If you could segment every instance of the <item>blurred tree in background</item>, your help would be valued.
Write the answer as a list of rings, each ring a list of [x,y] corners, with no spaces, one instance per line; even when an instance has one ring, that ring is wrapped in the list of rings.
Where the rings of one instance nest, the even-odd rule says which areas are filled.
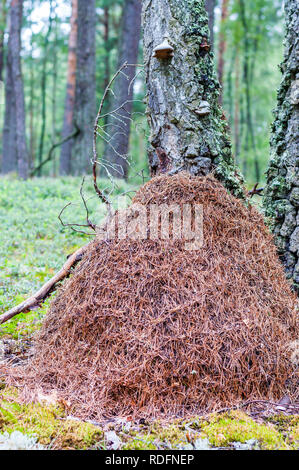
[[[14,49],[13,57],[18,61],[19,56],[24,86],[25,110],[22,120],[26,123],[26,141],[28,152],[29,174],[56,176],[63,174],[81,174],[89,171],[90,149],[90,134],[87,130],[104,91],[124,55],[120,54],[121,32],[121,21],[126,4],[125,0],[95,0],[91,2],[82,0],[23,0],[23,10],[20,54]],[[270,125],[273,119],[272,110],[275,106],[276,92],[280,79],[277,65],[282,61],[283,25],[284,14],[281,0],[206,0],[206,5],[214,35],[213,44],[215,65],[219,71],[223,88],[221,98],[230,127],[235,157],[249,184],[265,180],[264,173],[268,162]],[[1,105],[0,118],[1,139],[0,154],[0,166],[2,173],[19,172],[16,154],[16,140],[9,131],[16,120],[14,86],[12,82],[9,38],[12,1],[0,0],[0,80],[2,67],[6,91],[6,106]],[[128,174],[129,178],[143,168],[147,168],[146,153],[147,140],[145,110],[142,101],[145,93],[144,80],[141,74],[134,85],[133,121],[129,138],[129,154],[134,163]],[[77,23],[72,15],[76,1],[93,17],[95,29],[87,27],[89,40],[83,34],[81,44],[74,48],[75,29],[84,26],[78,16]],[[57,146],[76,130],[76,124],[81,132],[61,146]],[[89,56],[88,66],[82,64],[79,55],[85,60],[87,52]],[[104,109],[108,110],[113,98],[111,93]],[[99,154],[104,155],[104,140],[99,145]],[[137,31],[130,31],[129,37],[136,39]],[[88,67],[94,71],[86,82]],[[75,91],[75,81],[84,93]],[[140,45],[138,63],[143,62]],[[91,44],[95,52],[90,51]]]
[[[256,0],[249,2],[242,0],[222,0],[216,8],[216,21],[218,46],[215,47],[215,59],[223,75],[223,105],[230,125],[235,158],[249,184],[265,180],[265,171],[269,155],[269,145],[270,125],[273,119],[272,110],[275,105],[276,91],[280,81],[278,65],[282,57],[283,35],[283,21],[284,15],[282,2],[278,0]],[[226,13],[219,7],[225,3]]]

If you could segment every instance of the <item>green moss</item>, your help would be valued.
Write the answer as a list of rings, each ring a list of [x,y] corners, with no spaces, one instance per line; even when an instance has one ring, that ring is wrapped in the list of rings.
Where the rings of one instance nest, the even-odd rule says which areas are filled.
[[[274,417],[278,421],[259,423],[254,420],[244,413],[239,411],[232,411],[228,413],[210,415],[204,418],[195,418],[184,424],[183,420],[168,424],[157,422],[149,426],[142,432],[131,432],[126,435],[123,449],[150,449],[157,448],[157,444],[161,448],[181,448],[199,439],[208,439],[212,447],[231,447],[234,442],[245,443],[252,439],[257,441],[260,449],[269,450],[279,449],[282,450],[294,449],[298,448],[299,430],[299,418],[295,417]],[[280,420],[284,420],[285,425],[281,428]]]
[[[281,414],[280,415],[271,417],[266,420],[276,427],[276,428],[284,437],[290,444],[293,447],[299,449],[299,416],[288,416]]]
[[[37,404],[23,404],[18,401],[18,392],[13,388],[6,388],[0,395],[0,429],[1,433],[6,432],[19,431],[25,434],[32,435],[36,435],[39,443],[45,446],[49,446],[53,449],[85,449],[94,448],[103,438],[103,433],[100,428],[88,423],[66,419],[65,411],[61,405],[35,403]]]
[[[199,420],[198,424],[201,430],[202,434],[208,438],[212,445],[219,447],[228,445],[233,442],[239,442],[244,443],[251,439],[256,439],[259,443],[260,448],[265,450],[282,449],[290,449],[291,445],[285,440],[283,435],[272,425],[268,423],[264,424],[258,423],[244,413],[239,411],[232,411],[228,413],[213,415],[207,420]]]
[[[136,434],[136,436],[128,435],[124,440],[123,439],[124,443],[122,447],[122,450],[156,450],[157,448],[155,442],[155,436],[153,435],[144,436],[142,435]]]

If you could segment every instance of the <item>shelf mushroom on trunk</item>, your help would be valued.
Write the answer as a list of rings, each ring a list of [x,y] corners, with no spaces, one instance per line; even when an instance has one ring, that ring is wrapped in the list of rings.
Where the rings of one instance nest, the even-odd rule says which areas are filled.
[[[154,48],[153,53],[153,57],[160,59],[168,59],[173,57],[174,53],[174,49],[169,43],[168,38],[169,37],[165,36],[163,42]]]

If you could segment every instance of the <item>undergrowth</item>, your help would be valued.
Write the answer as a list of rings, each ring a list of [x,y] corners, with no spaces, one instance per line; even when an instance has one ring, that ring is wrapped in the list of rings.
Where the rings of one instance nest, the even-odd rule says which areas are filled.
[[[16,305],[24,300],[38,289],[59,270],[65,261],[67,256],[88,242],[90,237],[77,232],[70,227],[63,227],[58,218],[61,209],[69,202],[74,203],[66,209],[62,216],[64,223],[71,223],[86,224],[86,215],[80,194],[80,186],[83,178],[69,177],[56,179],[50,178],[37,178],[23,182],[11,177],[1,177],[0,182],[0,314]],[[0,327],[0,338],[4,335],[17,339],[21,336],[26,336],[34,332],[39,326],[47,308],[48,301],[43,307],[27,314],[22,314]],[[94,192],[91,180],[87,178],[83,188],[90,212],[90,219],[98,225],[105,215],[105,209]],[[140,181],[133,186],[120,181],[114,191],[113,202],[116,202],[118,195],[135,188]],[[109,186],[109,181],[102,180],[99,185],[104,188]]]

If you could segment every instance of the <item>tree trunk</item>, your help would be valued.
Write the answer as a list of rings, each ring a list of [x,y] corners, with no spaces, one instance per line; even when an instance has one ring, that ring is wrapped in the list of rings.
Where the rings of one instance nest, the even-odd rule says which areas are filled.
[[[1,1],[0,6],[0,81],[4,80],[3,79],[4,58],[4,35],[6,24],[6,0],[0,0]]]
[[[96,68],[95,53],[96,31],[96,17],[95,0],[78,0],[78,25],[77,48],[76,88],[75,97],[75,106],[74,121],[80,131],[78,135],[74,140],[73,155],[71,166],[72,173],[79,175],[88,172],[91,167],[90,163],[92,156],[92,146],[93,128],[96,111]]]
[[[144,53],[146,70],[148,114],[151,131],[149,154],[151,173],[155,174],[167,171],[172,173],[182,170],[186,170],[195,175],[206,175],[214,169],[217,177],[237,196],[243,197],[242,180],[238,173],[232,156],[226,120],[218,103],[219,91],[219,84],[214,70],[213,61],[208,42],[209,33],[207,16],[203,0],[191,0],[183,3],[179,0],[160,1],[156,0],[144,0],[143,16],[144,20]],[[166,35],[174,50],[174,57],[167,59],[152,57],[154,48],[162,42]]]
[[[30,43],[30,57],[29,68],[30,82],[29,105],[29,167],[31,172],[34,168],[35,154],[35,139],[36,133],[34,124],[35,124],[34,108],[35,100],[35,83],[34,62],[33,55],[34,45],[32,25],[33,24],[32,19],[32,14],[34,7],[34,0],[31,0],[30,17],[31,20],[30,25],[31,32]]]
[[[43,158],[44,142],[46,126],[46,119],[47,115],[46,106],[47,79],[47,71],[48,55],[49,53],[48,48],[50,36],[52,30],[53,16],[52,18],[53,10],[53,0],[50,0],[49,24],[47,33],[45,37],[43,51],[42,71],[41,84],[41,90],[42,112],[41,134],[40,137],[39,150],[38,161],[40,169]],[[38,176],[41,176],[41,169],[38,173]]]
[[[28,157],[26,141],[25,110],[24,91],[20,57],[21,47],[21,28],[23,12],[23,0],[11,0],[10,23],[10,37],[12,74],[13,80],[13,89],[15,97],[15,101],[16,121],[15,119],[16,133],[17,158],[18,166],[18,173],[20,178],[26,179],[28,175]]]
[[[239,165],[240,147],[240,131],[239,127],[240,117],[240,70],[239,55],[239,51],[237,48],[236,52],[235,69],[235,76],[234,111],[234,128],[235,150],[235,154],[236,164]]]
[[[110,62],[109,58],[110,54],[109,41],[110,34],[109,7],[105,5],[104,10],[104,42],[105,54],[104,61],[105,65],[104,76],[104,84],[103,89],[105,90],[109,83],[110,79]]]
[[[216,0],[205,0],[206,9],[208,14],[208,20],[210,35],[210,41],[211,47],[213,50],[214,46],[214,28],[215,16],[215,12]]]
[[[115,100],[111,99],[110,105],[113,110],[122,107],[118,112],[120,118],[122,122],[116,120],[111,116],[108,117],[108,122],[107,131],[111,137],[105,147],[104,160],[109,162],[109,171],[113,177],[127,178],[128,168],[128,157],[127,157],[129,145],[133,92],[132,81],[136,73],[136,69],[133,65],[124,70],[125,74],[120,74],[115,81],[114,88]],[[125,0],[121,26],[122,30],[119,43],[119,52],[118,69],[126,62],[129,64],[136,64],[138,56],[138,49],[140,36],[141,22],[141,0]],[[121,126],[121,131],[118,127]]]
[[[250,60],[249,28],[248,25],[245,8],[245,4],[244,0],[239,0],[240,8],[240,12],[243,29],[244,37],[243,35],[244,47],[244,55],[243,74],[245,85],[246,107],[246,122],[247,126],[246,147],[246,151],[245,158],[247,158],[247,153],[249,149],[249,142],[251,139],[251,146],[253,150],[254,156],[254,161],[256,181],[259,182],[260,180],[260,173],[259,164],[256,146],[255,141],[255,134],[252,117],[251,104],[251,85],[249,64]]]
[[[78,0],[72,0],[72,12],[70,21],[71,27],[69,38],[68,53],[68,60],[67,83],[64,116],[64,121],[62,135],[62,140],[73,132],[73,124],[75,100],[76,78],[77,50],[77,37],[78,27],[77,23],[78,15]],[[73,140],[69,140],[62,145],[60,159],[60,175],[66,175],[71,173],[71,161]]]
[[[14,89],[12,71],[12,61],[11,42],[11,38],[9,37],[7,52],[6,62],[5,85],[5,108],[3,132],[2,141],[3,141],[2,154],[2,173],[5,174],[17,171],[17,157],[16,134],[16,107]]]
[[[271,148],[271,156],[267,173],[267,184],[264,202],[267,216],[271,218],[278,250],[286,269],[287,277],[293,280],[295,289],[299,292],[299,196],[299,111],[299,82],[298,78],[299,56],[299,44],[298,40],[299,26],[298,0],[287,0],[285,4],[286,22],[286,33],[284,61],[281,66],[283,77],[278,93],[278,99],[274,122],[272,127]]]
[[[233,117],[233,73],[236,60],[237,49],[235,46],[232,50],[231,58],[227,74],[227,89],[226,93],[228,105],[228,119],[230,129],[232,127]]]
[[[57,140],[57,94],[58,64],[58,25],[56,9],[57,5],[57,1],[55,7],[55,32],[53,44],[52,49],[52,55],[53,59],[52,64],[53,70],[52,75],[53,73],[52,90],[52,136],[51,134],[52,142],[52,146]],[[56,152],[54,149],[53,153],[52,164],[53,162],[52,173],[55,178],[57,176],[56,165]]]
[[[219,45],[218,68],[218,77],[220,85],[220,91],[219,102],[221,106],[223,103],[223,86],[224,64],[224,56],[226,48],[226,43],[225,24],[227,19],[228,13],[228,8],[229,0],[222,0],[221,13],[220,35],[219,36]]]

